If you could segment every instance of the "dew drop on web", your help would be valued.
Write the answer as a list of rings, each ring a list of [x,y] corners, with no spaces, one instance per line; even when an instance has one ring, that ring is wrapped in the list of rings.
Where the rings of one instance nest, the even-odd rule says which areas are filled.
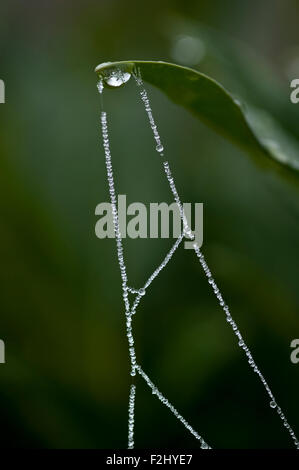
[[[107,87],[117,88],[123,85],[129,81],[131,77],[131,65],[127,64],[122,66],[109,67],[109,64],[102,64],[96,69],[100,76],[102,80],[104,85],[109,86]]]
[[[117,70],[112,70],[108,75],[104,76],[104,80],[106,84],[112,87],[118,87],[128,82],[131,77],[131,73],[121,71],[120,69],[115,69]]]

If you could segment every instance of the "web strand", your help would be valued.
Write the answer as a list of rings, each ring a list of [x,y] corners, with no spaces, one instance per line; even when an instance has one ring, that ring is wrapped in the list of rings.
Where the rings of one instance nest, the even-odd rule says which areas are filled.
[[[253,370],[258,376],[262,383],[270,399],[269,403],[271,408],[276,410],[277,413],[283,422],[284,427],[287,429],[297,448],[299,448],[299,444],[295,434],[288,422],[286,417],[278,405],[274,396],[265,378],[258,367],[248,347],[245,342],[237,325],[231,315],[229,308],[224,301],[221,293],[211,273],[203,255],[196,243],[194,245],[194,249],[210,285],[217,298],[220,305],[226,316],[226,318],[238,340],[238,345],[245,352],[248,363]]]
[[[137,365],[136,368],[137,371],[152,391],[152,394],[156,395],[159,400],[164,404],[185,427],[196,439],[200,440],[202,450],[203,449],[207,449],[211,448],[208,445],[203,439],[192,427],[183,417],[176,409],[164,396],[153,383],[145,373],[140,366]]]
[[[101,125],[107,173],[113,220],[116,241],[118,261],[119,263],[122,281],[123,298],[125,306],[127,335],[131,365],[131,375],[135,376],[136,356],[134,345],[134,340],[132,330],[132,316],[130,310],[130,305],[128,297],[127,276],[126,267],[124,259],[122,240],[119,228],[118,213],[116,203],[116,195],[112,165],[108,130],[107,119],[107,115],[105,111],[102,111],[101,116]]]
[[[135,405],[136,387],[133,383],[130,388],[129,402],[128,417],[128,449],[134,449],[134,439],[135,411]]]

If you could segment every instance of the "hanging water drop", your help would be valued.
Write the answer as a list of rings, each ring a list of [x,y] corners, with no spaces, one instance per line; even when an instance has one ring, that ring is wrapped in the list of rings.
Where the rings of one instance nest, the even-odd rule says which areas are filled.
[[[103,77],[106,83],[106,84],[112,87],[118,87],[126,83],[131,78],[131,74],[127,72],[122,72],[121,70],[117,69],[110,72],[109,75]]]
[[[277,406],[275,401],[273,399],[270,403],[270,407],[274,409],[275,407],[276,409],[276,405]]]
[[[160,142],[156,147],[157,152],[161,153],[162,151],[163,153],[164,148],[162,144]]]
[[[131,64],[121,64],[118,66],[111,66],[110,63],[104,63],[97,66],[95,71],[99,74],[101,79],[103,83],[109,87],[116,88],[121,86],[128,82],[131,78],[133,65]],[[101,92],[99,88],[100,94]]]

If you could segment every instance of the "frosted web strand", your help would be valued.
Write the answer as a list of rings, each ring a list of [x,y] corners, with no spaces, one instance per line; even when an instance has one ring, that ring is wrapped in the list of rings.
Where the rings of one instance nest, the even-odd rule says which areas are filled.
[[[144,289],[146,289],[160,273],[163,270],[170,260],[179,246],[185,235],[181,234],[177,239],[176,241],[162,262],[156,269],[148,279],[144,285]]]
[[[153,134],[154,138],[156,142],[156,149],[158,153],[162,156],[164,156],[164,149],[158,129],[154,119],[153,114],[147,92],[143,85],[143,81],[141,75],[140,68],[135,73],[135,79],[138,86],[143,88],[140,92],[140,95],[144,105]],[[165,173],[169,182],[169,185],[175,200],[178,206],[181,217],[183,224],[184,229],[184,233],[188,238],[193,239],[193,235],[190,229],[189,230],[187,219],[184,212],[183,207],[176,189],[174,181],[172,177],[170,168],[169,164],[166,160],[163,164]]]
[[[136,365],[136,355],[134,346],[134,342],[132,326],[132,316],[130,310],[130,305],[128,297],[127,274],[123,253],[123,248],[121,236],[119,228],[118,213],[116,203],[116,196],[113,173],[109,137],[106,112],[102,111],[101,114],[101,126],[107,174],[113,219],[114,228],[117,248],[117,255],[121,273],[123,298],[125,306],[126,320],[126,332],[129,348],[129,354],[131,366],[131,376],[136,375],[135,369]],[[136,387],[132,384],[131,386],[129,400],[128,423],[128,449],[134,449],[134,429],[135,407],[135,399]],[[103,86],[99,84],[98,88],[101,95],[103,91]]]
[[[139,365],[137,365],[136,368],[137,371],[152,391],[152,394],[156,395],[159,400],[164,404],[185,427],[194,437],[200,441],[200,447],[203,449],[212,449],[204,440],[192,427],[183,417],[176,409],[164,396],[153,383]]]
[[[128,419],[128,449],[134,449],[134,435],[135,415],[135,405],[136,387],[133,383],[130,388],[129,400]]]
[[[106,164],[107,176],[109,186],[109,190],[111,202],[112,213],[115,235],[117,246],[117,251],[123,285],[123,287],[127,287],[127,277],[126,268],[124,260],[123,251],[122,241],[119,226],[118,215],[116,199],[116,195],[114,183],[113,169],[112,168],[110,147],[106,112],[102,111],[101,116],[101,125]]]
[[[270,399],[270,407],[275,410],[281,419],[285,428],[286,428],[294,442],[295,446],[299,449],[299,443],[294,432],[281,409],[278,405],[276,400],[268,384],[253,358],[251,352],[246,344],[236,323],[232,317],[229,308],[226,304],[218,287],[206,262],[204,256],[195,242],[194,244],[194,249],[210,285],[220,305],[226,316],[226,319],[238,339],[238,346],[245,352],[248,363],[253,370],[259,377]]]
[[[140,95],[142,100],[144,104],[145,110],[147,114],[156,144],[156,150],[161,156],[165,155],[163,153],[164,148],[162,144],[160,136],[156,125],[154,120],[152,111],[148,97],[145,88],[143,87],[143,83],[140,71],[141,70],[137,69],[134,75],[136,82],[138,86],[144,88],[140,91]]]
[[[129,352],[131,364],[131,375],[135,376],[136,355],[134,345],[134,341],[132,329],[132,321],[128,296],[127,277],[126,265],[124,260],[122,240],[119,228],[118,213],[116,203],[116,196],[113,173],[110,146],[106,112],[102,111],[101,114],[101,125],[107,173],[113,220],[116,241],[118,261],[119,263],[122,281],[123,300],[124,300],[126,314],[127,320],[126,319],[127,336],[129,347]]]
[[[165,173],[172,193],[177,204],[179,208],[181,217],[183,224],[184,229],[184,233],[188,238],[193,239],[194,237],[190,228],[188,225],[188,222],[183,209],[180,198],[177,191],[173,176],[172,175],[170,168],[169,162],[165,161],[163,164]]]
[[[282,421],[284,426],[287,430],[295,445],[299,450],[299,442],[294,432],[281,409],[278,405],[272,392],[262,373],[256,364],[251,353],[244,340],[237,325],[230,314],[229,308],[225,303],[208,266],[197,244],[194,243],[193,247],[208,280],[221,307],[226,315],[226,319],[231,326],[238,339],[238,346],[243,349],[247,357],[248,362],[260,379],[270,399],[270,407],[275,410]],[[193,239],[193,235],[186,219],[181,201],[176,188],[175,182],[170,169],[169,163],[166,160],[163,164],[165,173],[173,196],[180,210],[181,217],[184,227],[184,231],[185,235]],[[145,89],[144,88],[140,94],[145,107],[155,139],[159,134],[154,121],[149,99]],[[142,78],[139,70],[137,75],[135,78],[138,86],[143,86]]]
[[[138,290],[136,289],[129,288],[130,293],[135,293],[137,294],[135,299],[131,308],[131,313],[133,316],[136,312],[136,309],[140,302],[142,297],[146,294],[146,289],[150,286],[153,281],[160,273],[166,266],[171,259],[184,237],[183,233],[177,239],[161,263],[155,270],[148,279],[142,288]]]

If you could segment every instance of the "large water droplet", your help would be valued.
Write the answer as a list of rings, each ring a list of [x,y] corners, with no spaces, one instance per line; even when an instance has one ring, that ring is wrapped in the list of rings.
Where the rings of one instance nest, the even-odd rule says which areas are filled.
[[[277,404],[276,406],[276,402],[272,400],[270,403],[270,407],[274,409],[275,407],[276,409]]]
[[[121,86],[128,82],[131,78],[133,65],[131,64],[121,64],[113,66],[108,63],[99,65],[96,69],[96,71],[100,76],[103,81],[104,85],[109,87],[116,88]]]
[[[106,84],[112,87],[118,87],[126,83],[131,78],[131,74],[127,72],[122,72],[121,70],[117,69],[112,71],[108,74],[109,75],[104,76],[104,81],[105,79]]]

